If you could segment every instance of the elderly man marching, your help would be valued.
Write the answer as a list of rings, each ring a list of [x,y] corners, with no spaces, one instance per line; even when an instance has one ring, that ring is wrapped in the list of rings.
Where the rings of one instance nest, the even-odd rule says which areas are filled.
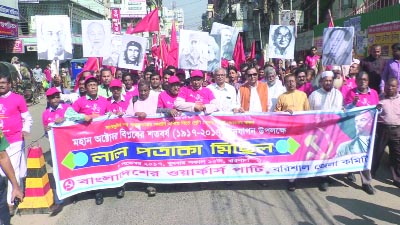
[[[309,97],[310,109],[314,110],[333,111],[342,110],[343,106],[343,97],[340,91],[333,87],[334,72],[330,71],[326,71],[321,74],[321,83],[322,87],[311,93]],[[322,191],[327,191],[329,184],[329,177],[323,176],[320,183],[319,188]]]

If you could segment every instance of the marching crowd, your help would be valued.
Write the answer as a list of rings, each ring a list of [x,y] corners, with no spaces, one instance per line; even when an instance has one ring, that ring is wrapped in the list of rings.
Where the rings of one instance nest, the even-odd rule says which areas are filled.
[[[353,59],[352,65],[335,65],[323,67],[315,46],[305,58],[286,63],[282,60],[267,63],[262,67],[250,61],[235,67],[234,62],[225,68],[219,68],[211,73],[205,73],[199,70],[185,71],[169,66],[160,73],[151,66],[142,71],[126,71],[119,69],[113,74],[110,69],[104,68],[99,71],[83,71],[76,81],[76,91],[70,91],[64,86],[62,76],[56,74],[51,81],[51,86],[46,92],[48,106],[43,113],[42,120],[45,131],[49,131],[53,123],[59,124],[66,120],[90,122],[93,118],[107,114],[126,115],[135,116],[142,120],[150,115],[163,113],[167,116],[177,117],[183,112],[201,112],[207,115],[216,112],[238,113],[253,112],[287,112],[291,114],[296,111],[319,110],[344,110],[364,106],[375,105],[379,112],[379,117],[371,171],[361,171],[362,189],[369,194],[376,193],[370,182],[376,173],[385,148],[389,146],[389,156],[394,185],[400,188],[400,99],[399,95],[400,67],[400,42],[392,46],[393,58],[388,60],[381,58],[381,45],[372,45],[369,50],[369,56],[361,60]],[[29,134],[32,120],[23,98],[11,92],[9,72],[0,65],[0,113],[2,133],[0,141],[0,165],[10,181],[8,191],[0,187],[0,219],[5,225],[9,221],[8,206],[12,212],[13,199],[17,197],[23,201],[23,195],[16,180],[26,175],[26,168],[23,144],[23,136]],[[318,188],[325,192],[329,186],[329,177],[322,177]],[[103,203],[103,195],[101,191],[96,191],[95,198],[97,206]],[[61,211],[63,202],[57,199],[53,212],[57,213]],[[295,180],[288,180],[288,191],[296,191]],[[147,188],[149,196],[156,195],[156,189],[151,185]],[[125,188],[117,188],[117,197],[124,197]],[[352,172],[346,177],[355,183],[356,179]],[[366,123],[373,123],[373,118],[368,121],[360,121]],[[0,185],[4,185],[5,179],[1,179]]]

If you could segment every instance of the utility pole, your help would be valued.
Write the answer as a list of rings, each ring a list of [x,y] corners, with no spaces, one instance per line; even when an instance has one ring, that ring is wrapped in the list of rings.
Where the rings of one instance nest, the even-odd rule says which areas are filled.
[[[275,3],[274,16],[275,18],[273,20],[275,25],[276,24],[280,24],[281,20],[280,22],[280,16],[283,9],[283,5],[282,0],[276,0]]]
[[[319,16],[320,12],[319,14],[320,8],[320,2],[321,1],[317,0],[317,10],[316,8],[317,12],[316,15],[317,13],[317,19],[316,23],[318,26],[319,22]]]
[[[228,7],[229,11],[228,16],[228,25],[231,26],[232,26],[232,16],[233,18],[232,11],[232,0],[228,0]]]

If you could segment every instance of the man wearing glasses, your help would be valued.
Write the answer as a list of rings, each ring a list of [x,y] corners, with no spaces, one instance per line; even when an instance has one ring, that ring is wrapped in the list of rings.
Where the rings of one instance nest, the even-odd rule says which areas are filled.
[[[287,54],[286,50],[290,44],[292,39],[292,34],[288,27],[284,26],[280,26],[276,29],[275,29],[273,37],[273,43],[275,47],[275,54],[277,55],[284,56]]]
[[[245,111],[241,108],[237,98],[236,91],[236,89],[231,85],[225,82],[227,78],[227,71],[223,68],[219,68],[214,71],[214,77],[215,83],[211,84],[207,86],[213,93],[218,102],[217,104],[218,108],[219,111],[224,112],[232,112],[236,113],[243,112]]]
[[[238,94],[238,101],[240,101],[242,109],[247,112],[268,112],[268,84],[258,81],[258,72],[257,68],[253,66],[249,66],[247,70],[246,69],[247,82],[240,87]]]

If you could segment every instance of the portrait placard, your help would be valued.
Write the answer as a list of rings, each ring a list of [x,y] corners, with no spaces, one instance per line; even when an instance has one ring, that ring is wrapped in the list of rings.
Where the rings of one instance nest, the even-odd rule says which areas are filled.
[[[145,53],[147,42],[147,38],[131,35],[123,35],[122,38],[122,47],[119,55],[118,66],[118,67],[123,68],[137,70],[142,70],[144,61]]]
[[[236,43],[238,35],[239,32],[237,28],[218,23],[214,22],[211,30],[210,35],[221,35],[221,42],[220,46],[221,52],[221,57],[228,60],[232,60],[233,58],[233,53]]]
[[[295,38],[294,33],[294,26],[275,25],[271,25],[270,24],[268,57],[270,58],[289,59],[294,59]]]
[[[110,47],[111,51],[110,55],[108,57],[104,57],[103,60],[102,64],[105,65],[117,67],[118,66],[118,62],[121,51],[123,51],[122,47],[123,45],[122,39],[122,35],[115,34],[111,34],[111,43]]]
[[[53,15],[49,16],[36,16],[36,28],[37,40],[38,60],[59,60],[72,59],[72,45],[70,23],[70,19],[65,15]]]
[[[333,27],[329,28],[325,28],[323,35],[323,48],[322,63],[324,66],[329,65],[351,65],[352,59],[352,54],[354,31],[354,27]]]
[[[221,43],[221,35],[210,35],[207,42],[208,46],[208,56],[207,67],[207,71],[212,72],[217,69],[221,67],[221,53],[220,49]]]
[[[111,25],[110,21],[106,20],[82,20],[82,33],[83,55],[85,57],[109,57],[111,50]]]
[[[194,69],[206,71],[207,70],[208,54],[208,42],[209,36],[207,32],[194,31],[190,30],[180,30],[180,34],[179,57],[179,68],[184,69]]]

